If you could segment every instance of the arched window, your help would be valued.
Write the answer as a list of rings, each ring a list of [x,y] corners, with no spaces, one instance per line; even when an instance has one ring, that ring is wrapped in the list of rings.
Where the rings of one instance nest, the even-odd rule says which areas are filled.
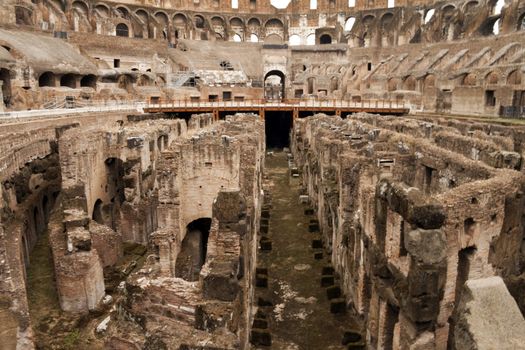
[[[356,20],[355,17],[351,17],[346,20],[344,28],[345,31],[351,31],[354,25]]]
[[[301,44],[301,39],[299,35],[294,34],[289,37],[289,45],[292,46],[296,46]]]
[[[507,82],[510,85],[520,85],[522,81],[521,72],[520,74],[519,70],[514,70],[508,75]]]
[[[62,76],[60,80],[60,86],[64,87],[75,88],[77,87],[77,79],[75,75],[73,74],[66,74]]]
[[[234,42],[241,42],[242,40],[241,36],[238,34],[234,34],[233,39]]]
[[[97,79],[95,75],[90,74],[83,77],[80,82],[80,86],[83,87],[87,87],[96,88],[96,81]]]
[[[332,38],[331,36],[327,34],[323,34],[320,38],[320,44],[331,44],[332,42]]]
[[[306,45],[315,45],[315,34],[311,34],[307,36],[306,41]]]
[[[54,87],[56,84],[55,75],[51,72],[46,72],[42,74],[41,74],[39,78],[39,86],[42,87]]]
[[[250,36],[250,41],[253,42],[258,42],[259,40],[258,36],[257,35],[252,33]]]
[[[125,37],[129,37],[129,30],[127,25],[123,23],[121,23],[116,26],[116,36]]]
[[[497,15],[501,14],[502,10],[505,5],[505,0],[499,0],[495,2],[493,9],[493,15]]]

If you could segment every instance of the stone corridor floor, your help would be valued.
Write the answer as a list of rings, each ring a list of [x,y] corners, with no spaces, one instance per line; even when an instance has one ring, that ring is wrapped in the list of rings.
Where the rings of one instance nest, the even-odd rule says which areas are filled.
[[[266,172],[265,189],[269,190],[271,197],[271,205],[268,236],[272,241],[272,251],[258,251],[258,267],[268,268],[268,288],[257,288],[257,296],[270,300],[274,307],[259,308],[268,314],[269,328],[272,338],[271,349],[310,349],[314,350],[337,349],[346,349],[341,342],[345,331],[359,328],[350,311],[342,314],[331,314],[330,303],[327,297],[325,288],[320,286],[322,267],[329,265],[329,259],[325,256],[320,260],[315,260],[311,242],[317,235],[309,232],[308,227],[309,221],[316,216],[305,216],[304,211],[307,205],[299,203],[301,184],[300,178],[292,178],[289,172],[286,154],[282,152],[277,152],[266,157]]]

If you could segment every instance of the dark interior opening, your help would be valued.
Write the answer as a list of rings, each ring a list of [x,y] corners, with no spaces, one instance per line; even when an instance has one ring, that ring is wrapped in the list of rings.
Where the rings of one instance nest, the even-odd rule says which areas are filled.
[[[207,248],[209,233],[211,226],[212,218],[201,218],[188,223],[185,237],[182,242],[182,246],[176,261],[176,276],[184,279],[188,281],[194,281],[198,280],[200,271],[206,260]]]
[[[81,87],[85,87],[96,88],[96,81],[97,79],[95,75],[90,74],[85,76],[81,79],[80,84]]]
[[[60,86],[63,86],[71,88],[76,88],[76,78],[74,74],[66,74],[62,76],[60,80]]]
[[[320,44],[331,44],[332,42],[332,37],[330,35],[326,34],[325,34],[320,37]]]
[[[3,101],[6,106],[10,106],[11,94],[11,86],[10,71],[6,69],[0,69],[0,81],[2,81],[2,89]]]
[[[266,144],[267,148],[281,148],[289,146],[289,135],[292,125],[292,111],[266,111],[265,116],[265,122]]]
[[[55,86],[55,75],[51,72],[45,72],[39,76],[39,86],[42,87],[51,87]]]

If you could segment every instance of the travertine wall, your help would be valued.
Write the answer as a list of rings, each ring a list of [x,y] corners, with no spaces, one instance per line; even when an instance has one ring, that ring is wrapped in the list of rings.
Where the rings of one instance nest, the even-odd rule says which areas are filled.
[[[524,286],[521,280],[523,254],[515,249],[509,249],[523,234],[523,225],[515,220],[523,210],[516,201],[525,183],[521,172],[522,151],[516,145],[511,129],[497,137],[494,141],[506,136],[507,143],[490,144],[496,149],[484,161],[492,166],[478,161],[485,145],[478,138],[480,134],[461,135],[461,129],[425,122],[364,115],[347,120],[320,115],[297,121],[293,129],[292,146],[295,161],[303,171],[305,187],[318,214],[326,246],[341,277],[348,303],[362,316],[366,327],[368,345],[373,348],[421,348],[444,349],[454,341],[453,329],[458,315],[457,308],[463,282],[496,275],[503,277],[518,304],[523,308],[521,294]],[[510,162],[496,162],[497,154],[509,154]],[[484,143],[490,143],[492,136],[483,133]],[[511,272],[508,268],[510,260],[517,266]],[[449,142],[441,141],[445,133]],[[469,125],[462,125],[464,131]]]

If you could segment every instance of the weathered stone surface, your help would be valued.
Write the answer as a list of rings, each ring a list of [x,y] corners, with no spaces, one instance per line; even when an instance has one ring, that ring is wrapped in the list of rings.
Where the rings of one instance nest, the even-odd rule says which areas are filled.
[[[454,332],[455,338],[455,345],[457,349],[525,349],[525,322],[515,302],[508,291],[501,277],[490,277],[481,279],[469,280],[465,283],[458,309],[458,317]]]

